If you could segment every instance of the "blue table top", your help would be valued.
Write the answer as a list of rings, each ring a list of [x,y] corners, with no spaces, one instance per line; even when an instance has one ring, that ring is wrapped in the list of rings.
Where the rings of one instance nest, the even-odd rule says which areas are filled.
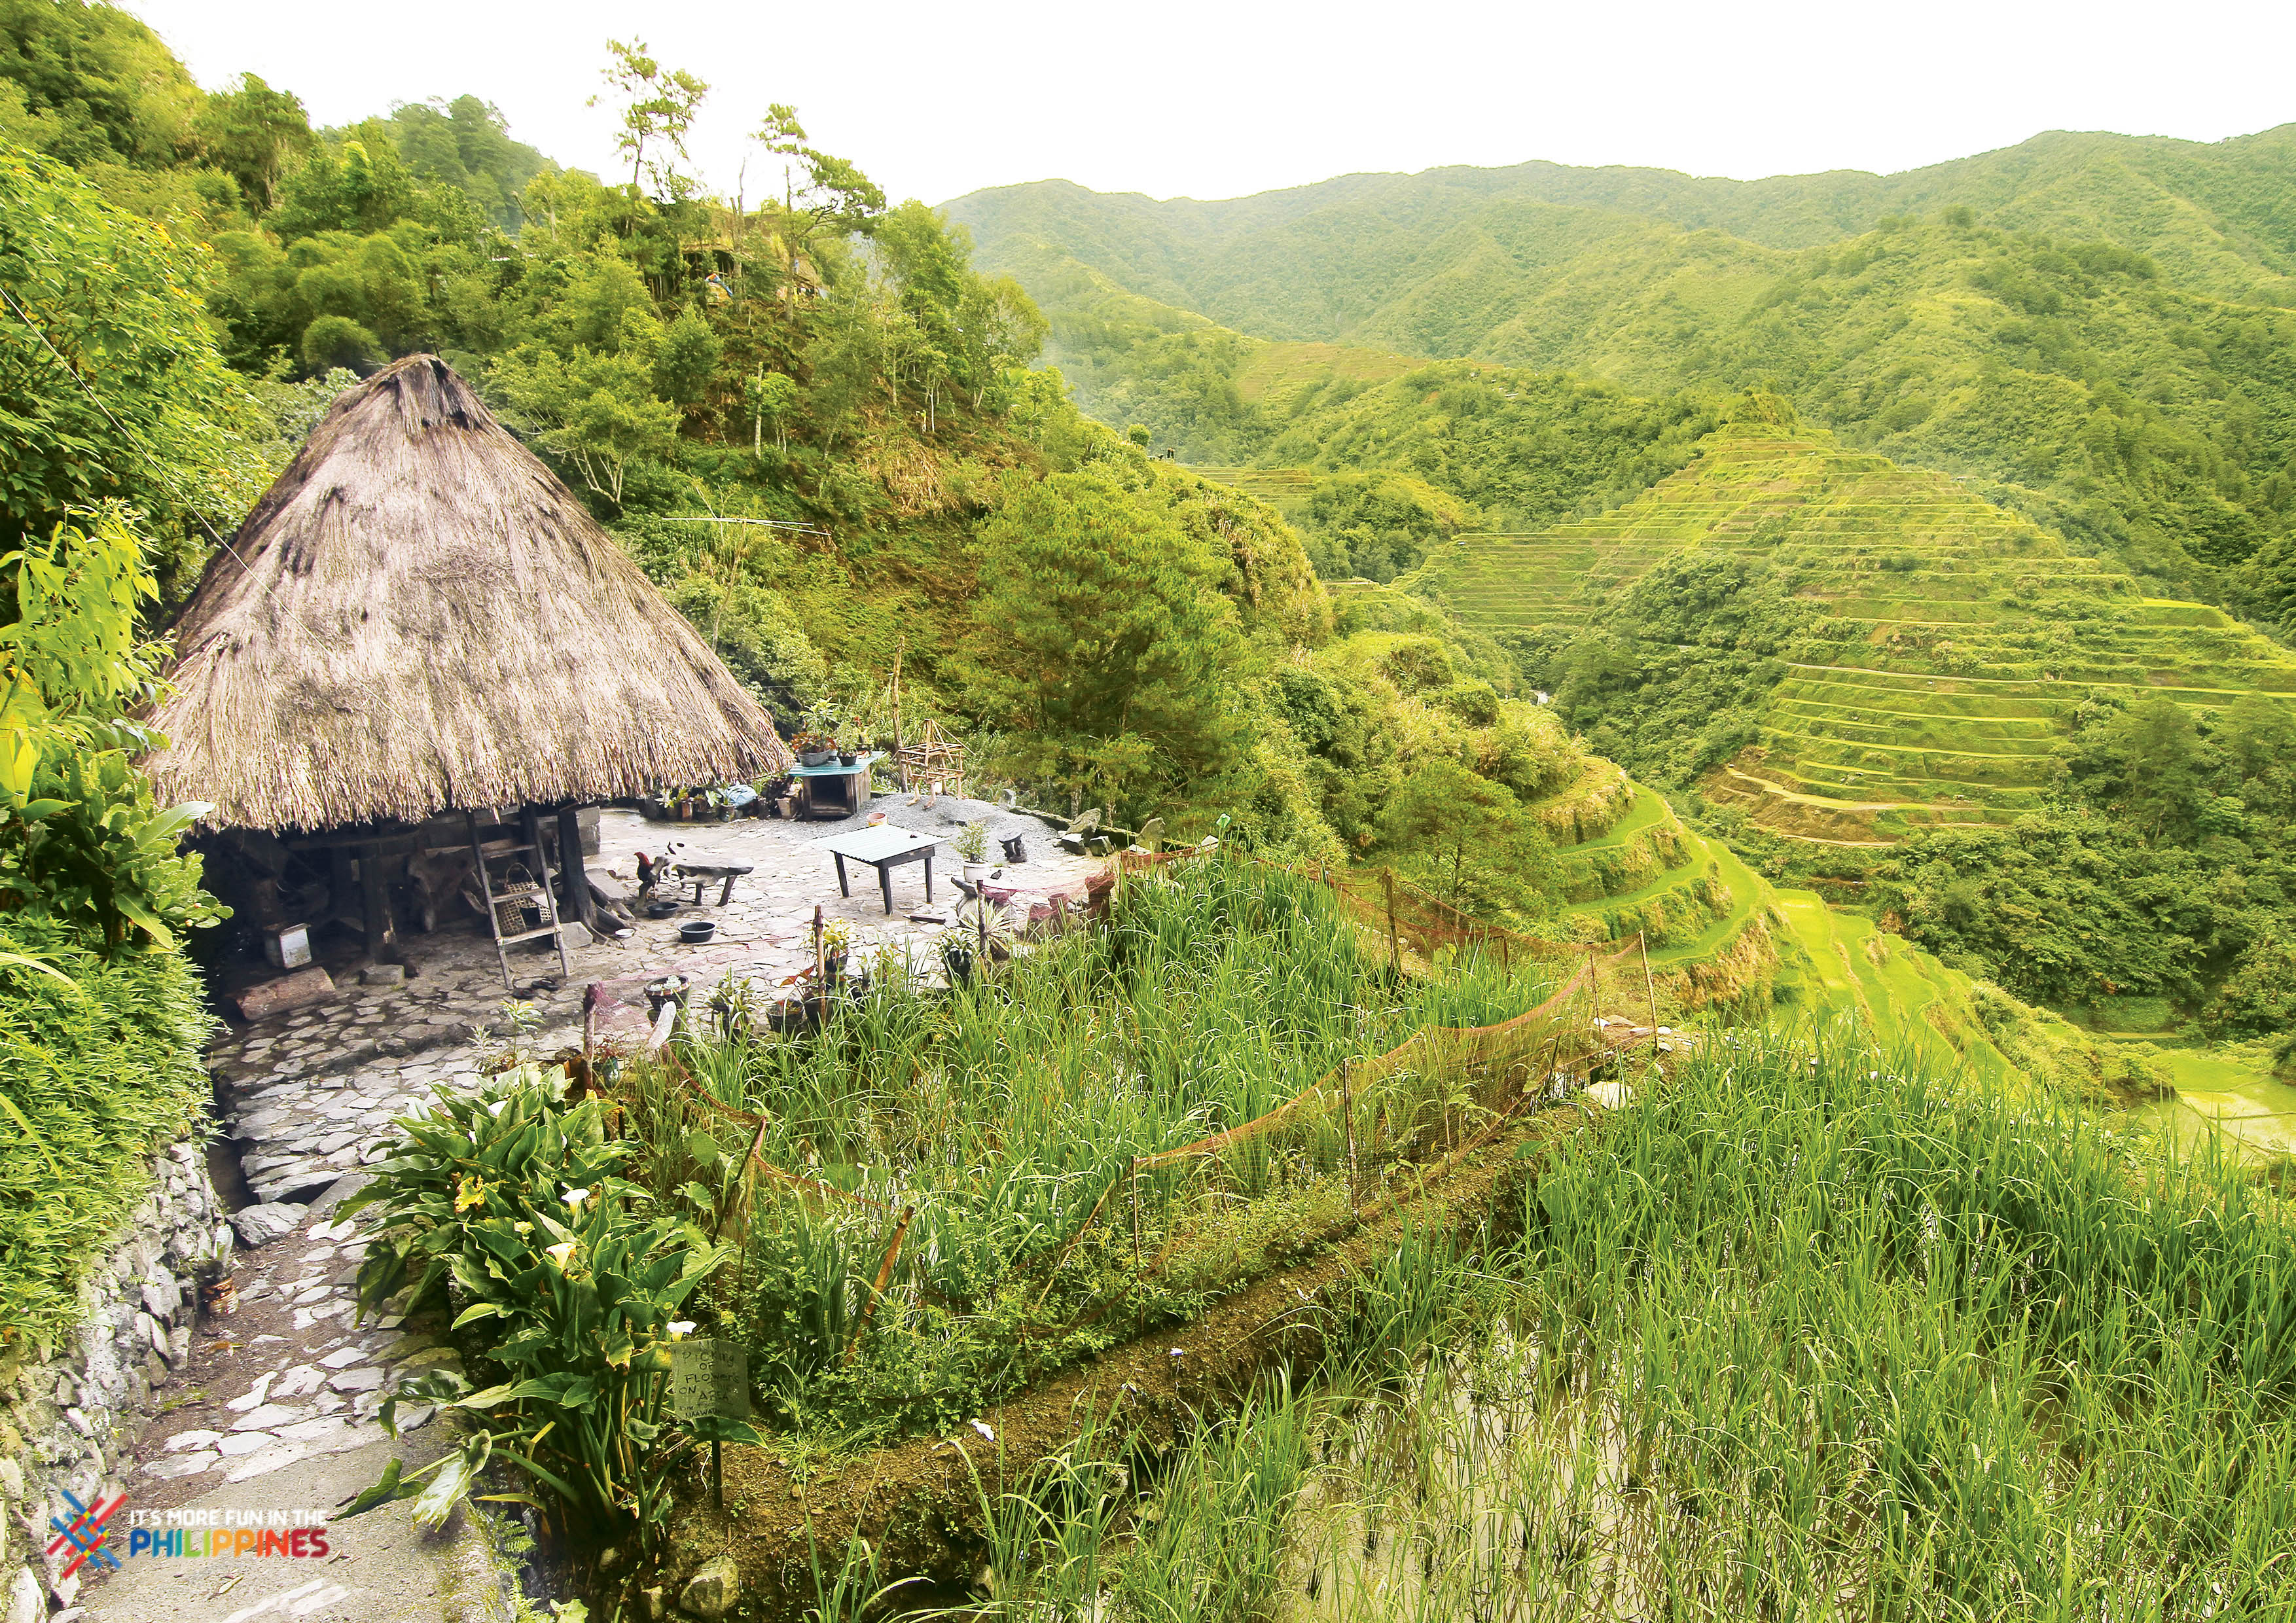
[[[793,777],[804,777],[829,775],[844,775],[865,771],[873,762],[885,758],[882,751],[859,754],[854,766],[846,766],[834,761],[820,766],[808,767],[800,766],[791,768],[788,775]]]

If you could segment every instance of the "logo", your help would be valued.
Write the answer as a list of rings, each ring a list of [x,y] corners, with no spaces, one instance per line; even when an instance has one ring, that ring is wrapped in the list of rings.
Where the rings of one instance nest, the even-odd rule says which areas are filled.
[[[188,1507],[160,1512],[132,1511],[126,1519],[128,1557],[195,1558],[249,1556],[324,1560],[331,1554],[326,1513],[323,1509],[307,1507],[231,1509]]]
[[[67,1490],[62,1496],[74,1513],[70,1523],[52,1516],[51,1524],[58,1533],[46,1547],[46,1553],[53,1558],[68,1549],[72,1553],[59,1576],[70,1577],[93,1556],[116,1570],[120,1563],[111,1547],[105,1524],[125,1502],[125,1494],[116,1495],[108,1502],[98,1500],[86,1506]]]

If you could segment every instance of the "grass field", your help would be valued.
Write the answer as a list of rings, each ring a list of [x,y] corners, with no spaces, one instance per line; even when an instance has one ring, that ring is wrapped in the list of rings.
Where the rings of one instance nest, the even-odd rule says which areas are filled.
[[[1943,475],[1898,467],[1880,456],[1841,450],[1823,434],[1740,422],[1710,436],[1702,458],[1621,509],[1536,534],[1468,536],[1422,569],[1419,579],[1470,625],[1489,632],[1557,632],[1585,626],[1660,561],[1693,548],[1762,559],[1794,573],[1797,596],[1818,612],[1759,714],[1760,743],[1704,780],[1712,799],[1744,806],[1761,824],[1788,837],[1849,844],[1888,843],[1923,825],[2005,822],[2035,802],[2054,773],[2054,750],[2084,699],[2164,693],[2192,707],[2218,707],[2251,690],[2296,698],[2296,658],[2208,605],[2145,596],[2134,578],[2087,557]]]

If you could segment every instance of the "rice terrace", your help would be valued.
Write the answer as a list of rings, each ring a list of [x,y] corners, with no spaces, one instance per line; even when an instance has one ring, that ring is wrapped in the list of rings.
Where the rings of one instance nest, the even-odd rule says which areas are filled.
[[[1860,16],[1748,42],[1673,21],[1448,12],[1409,31],[1234,7],[1221,42],[1292,67],[1244,90],[1176,59],[1154,18],[777,15],[701,6],[632,25],[516,5],[278,27],[263,9],[16,0],[0,7],[0,1475],[4,1623],[913,1623],[2284,1619],[2296,1598],[2296,124],[2284,123],[2285,20],[2212,18],[2205,110],[2179,29],[2145,39],[1999,7],[1986,93],[2025,129],[2071,115],[2037,44],[2144,135],[2051,131],[1994,152],[1920,48]],[[1636,65],[1633,120],[1547,71],[1576,52]],[[1652,147],[1737,178],[1607,162]],[[1792,117],[1737,87],[1797,83]]]

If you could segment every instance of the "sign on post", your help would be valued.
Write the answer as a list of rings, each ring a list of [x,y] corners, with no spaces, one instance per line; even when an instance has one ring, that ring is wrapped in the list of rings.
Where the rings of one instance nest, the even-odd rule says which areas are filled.
[[[709,1418],[746,1421],[751,1411],[745,1352],[736,1342],[719,1338],[682,1340],[671,1345],[670,1399],[672,1412],[678,1419],[690,1421]]]

